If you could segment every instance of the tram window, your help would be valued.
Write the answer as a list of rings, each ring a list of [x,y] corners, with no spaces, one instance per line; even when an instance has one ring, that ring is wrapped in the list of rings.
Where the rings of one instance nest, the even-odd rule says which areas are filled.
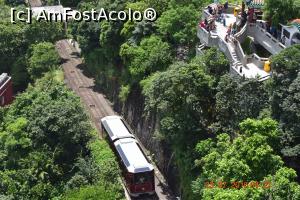
[[[131,173],[126,173],[125,178],[127,183],[132,184],[133,183],[133,179],[134,175]]]
[[[136,173],[134,176],[134,180],[135,184],[141,184],[149,182],[152,182],[153,175],[152,172],[145,172],[141,173]]]

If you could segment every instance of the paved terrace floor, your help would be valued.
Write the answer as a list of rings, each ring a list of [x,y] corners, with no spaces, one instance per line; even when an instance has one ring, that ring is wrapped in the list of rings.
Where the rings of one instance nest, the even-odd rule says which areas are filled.
[[[216,21],[215,23],[216,25],[216,29],[211,31],[213,34],[217,34],[220,38],[224,40],[227,32],[227,30],[230,24],[233,24],[236,20],[236,16],[235,18],[233,14],[225,14],[224,16],[226,20],[225,19],[226,23],[226,26],[222,25],[224,24]]]

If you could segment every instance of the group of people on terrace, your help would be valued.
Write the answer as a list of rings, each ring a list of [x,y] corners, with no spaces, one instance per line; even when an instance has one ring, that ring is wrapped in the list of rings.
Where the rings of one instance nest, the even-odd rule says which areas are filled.
[[[222,23],[224,27],[228,27],[226,34],[225,41],[228,41],[228,38],[232,35],[236,34],[244,25],[247,21],[248,14],[245,12],[237,13],[236,11],[234,15],[236,18],[236,20],[233,24],[232,22],[228,25],[227,26],[226,14],[228,11],[228,1],[227,1],[223,4],[219,4],[221,3],[216,4],[212,4],[207,7],[207,12],[211,15],[202,21],[200,21],[199,26],[209,32],[215,30],[216,28],[216,22]]]
[[[234,40],[234,35],[245,25],[247,21],[250,23],[256,23],[260,18],[262,14],[261,10],[259,10],[252,8],[245,9],[245,4],[243,3],[241,9],[239,7],[235,7],[232,13],[228,13],[229,7],[228,0],[224,4],[218,3],[208,5],[206,11],[210,14],[205,19],[199,22],[199,26],[209,32],[216,30],[216,22],[223,24],[223,26],[227,28],[225,39],[226,43],[230,38]],[[271,23],[260,21],[257,23],[265,30],[278,40],[284,44],[285,40],[284,35],[281,39],[280,31],[277,30],[276,27],[272,26]],[[229,14],[233,14],[236,19],[235,22],[227,18]]]
[[[229,41],[227,40],[231,37],[229,36],[234,36],[237,32],[238,31],[238,27],[236,22],[233,22],[235,23],[229,25],[226,33],[225,40],[227,42]]]
[[[224,26],[226,26],[226,18],[224,13],[225,13],[228,8],[228,1],[226,1],[223,5],[218,3],[216,7],[212,7],[210,4],[207,8],[208,11],[211,16],[205,19],[199,23],[199,26],[207,30],[207,31],[211,31],[215,29],[216,28],[215,21],[219,22],[223,22]]]
[[[227,0],[223,5],[221,4],[217,4],[217,7],[213,8],[209,5],[207,8],[209,13],[212,15],[220,15],[227,10],[229,5]]]
[[[284,45],[289,45],[293,42],[294,43],[299,43],[295,41],[300,41],[299,36],[295,39],[294,34],[295,30],[289,27],[291,25],[283,25],[276,23],[268,18],[266,21],[262,20],[264,15],[262,7],[263,5],[252,4],[247,1],[242,1],[242,5],[234,4],[228,4],[228,0],[224,3],[220,3],[220,0],[214,0],[215,3],[209,4],[203,12],[204,17],[199,23],[199,27],[207,32],[211,32],[213,35],[217,34],[227,41],[227,39],[234,39],[234,35],[240,31],[244,27],[245,27],[246,22],[250,27],[254,26],[259,26],[264,30],[263,32],[270,38],[271,34],[273,40],[275,39],[280,42]],[[289,32],[291,35],[290,37]]]
[[[231,20],[226,19],[228,14],[231,14],[228,11],[229,5],[227,0],[224,4],[218,3],[208,5],[206,10],[210,15],[202,21],[200,21],[199,26],[209,32],[215,30],[216,28],[216,22],[222,23],[224,27],[227,27],[227,33],[225,38],[226,42],[230,36],[234,36],[246,23],[247,21],[250,23],[256,23],[256,22],[259,18],[261,14],[261,11],[253,8],[248,8],[248,10],[245,9],[245,4],[243,3],[241,9],[239,8],[241,7],[235,7],[232,14],[236,17],[236,18],[235,22],[227,22]],[[282,39],[277,37],[279,35],[278,32],[275,27],[273,27],[267,23],[260,23],[262,28],[263,28],[273,36],[278,39]]]

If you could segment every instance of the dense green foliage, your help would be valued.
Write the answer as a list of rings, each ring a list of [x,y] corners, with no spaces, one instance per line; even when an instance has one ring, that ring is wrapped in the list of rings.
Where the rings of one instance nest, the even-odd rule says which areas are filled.
[[[63,6],[68,7],[76,7],[77,5],[80,1],[81,0],[61,0],[60,2]]]
[[[81,200],[85,199],[92,200],[115,200],[119,198],[116,194],[114,190],[108,187],[103,186],[102,184],[97,184],[99,185],[91,185],[79,188],[80,189],[69,191],[66,195],[66,196],[61,199],[66,200]]]
[[[0,139],[1,179],[0,183],[1,187],[0,194],[4,197],[15,199],[50,199],[54,197],[59,197],[63,192],[71,190],[82,190],[81,195],[91,192],[85,190],[86,187],[92,187],[96,188],[99,184],[103,187],[104,194],[115,197],[113,199],[120,198],[120,189],[117,183],[118,171],[118,166],[112,153],[108,146],[105,142],[99,142],[92,133],[92,128],[78,97],[68,90],[62,83],[62,78],[60,73],[55,72],[47,73],[44,78],[38,80],[34,86],[30,86],[23,94],[19,95],[11,106],[1,110]],[[111,188],[108,192],[106,188]],[[82,189],[76,189],[82,186]]]
[[[200,0],[157,0],[125,1],[118,0],[90,1],[62,1],[62,5],[76,7],[80,11],[103,8],[118,11],[130,8],[142,11],[151,6],[160,14],[155,22],[110,21],[92,22],[72,22],[68,28],[73,38],[79,42],[89,74],[95,76],[97,87],[101,89],[115,102],[117,107],[125,107],[131,101],[137,102],[133,114],[144,109],[143,116],[155,116],[158,127],[154,136],[171,151],[171,165],[176,166],[178,183],[182,198],[187,200],[200,199],[300,199],[300,189],[295,171],[288,167],[294,167],[299,173],[300,131],[299,103],[300,93],[300,46],[294,45],[271,58],[272,78],[263,83],[255,79],[247,80],[229,74],[229,62],[221,52],[213,48],[204,51],[203,55],[194,57],[194,51],[197,41],[196,30],[202,7],[212,1]],[[41,77],[46,73],[46,77],[27,89],[25,93],[19,96],[11,107],[0,110],[0,150],[1,170],[0,193],[1,197],[16,199],[48,199],[53,198],[70,199],[122,199],[121,189],[118,183],[119,170],[113,155],[105,141],[95,140],[88,119],[83,110],[78,99],[60,83],[62,73],[52,70],[60,64],[53,43],[63,37],[62,23],[34,23],[30,25],[9,23],[9,7],[1,3],[0,5],[4,12],[0,14],[0,72],[7,71],[12,73],[15,86],[20,87]],[[265,16],[275,24],[288,22],[292,18],[299,17],[299,0],[272,1],[268,0],[265,3]],[[262,184],[270,181],[270,187],[243,187],[241,183],[239,188],[230,187],[236,182],[244,182],[254,184],[258,181]],[[180,49],[187,49],[187,59],[183,62],[178,55]],[[208,182],[213,182],[214,188],[207,187]],[[220,187],[219,182],[227,183],[225,188]],[[54,4],[56,0],[48,0],[48,4]],[[17,1],[8,1],[13,5]]]
[[[142,40],[139,46],[129,45],[126,43],[122,45],[120,52],[121,57],[124,59],[124,63],[128,65],[130,74],[133,79],[138,81],[143,79],[145,77],[156,71],[161,70],[163,66],[168,66],[171,60],[170,53],[170,49],[167,43],[162,41],[159,37],[155,36],[151,36],[150,38],[146,38]]]
[[[58,67],[60,59],[58,54],[53,44],[48,42],[43,42],[45,43],[39,43],[35,45],[32,45],[32,49],[30,53],[29,54],[29,65],[27,69],[30,76],[33,80],[34,80],[41,77],[44,73],[49,71]]]
[[[297,98],[299,98],[299,79],[297,74],[299,70],[299,52],[298,47],[291,48],[272,58],[273,72],[273,79],[264,83],[254,80],[249,80],[229,75],[229,61],[225,58],[224,54],[213,48],[205,51],[203,55],[194,58],[194,49],[197,42],[196,31],[201,9],[208,1],[192,1],[178,0],[164,1],[144,0],[134,2],[113,1],[110,5],[107,1],[80,2],[79,9],[96,8],[104,7],[108,9],[122,10],[129,8],[141,11],[148,7],[152,7],[158,11],[159,15],[157,20],[153,24],[145,21],[137,22],[111,22],[73,23],[72,28],[73,37],[79,41],[87,67],[90,73],[95,75],[97,86],[103,90],[119,107],[133,106],[137,106],[136,111],[145,110],[143,115],[155,116],[159,125],[155,133],[155,138],[163,142],[172,153],[174,159],[171,164],[178,170],[179,187],[183,199],[248,199],[251,195],[254,199],[275,198],[283,198],[288,194],[283,188],[289,188],[291,197],[297,198],[299,187],[294,181],[296,175],[293,169],[285,168],[281,155],[295,155],[298,151],[298,128],[299,120]],[[221,180],[223,176],[228,181],[236,180],[243,181],[260,181],[272,179],[279,180],[271,183],[274,191],[263,189],[236,190],[210,189],[204,188],[204,179],[217,178]],[[296,1],[285,1],[278,2],[266,1],[266,13],[276,13],[272,17],[274,23],[284,22],[298,13]],[[187,61],[178,63],[178,50],[187,48]],[[211,143],[212,147],[203,154],[199,154],[199,146],[202,142]],[[202,163],[198,161],[215,158],[221,162]],[[238,145],[244,145],[242,154]],[[218,147],[222,142],[218,140],[223,140],[224,147]],[[285,9],[286,2],[291,3]],[[244,157],[247,151],[249,151],[248,157]],[[299,157],[293,157],[293,162]],[[270,119],[276,119],[278,123]],[[267,166],[263,171],[259,170]],[[210,172],[202,174],[206,170]]]
[[[205,199],[267,199],[272,198],[285,199],[288,194],[292,199],[298,199],[300,196],[300,186],[295,183],[294,179],[296,175],[294,170],[283,167],[283,162],[279,156],[275,154],[271,146],[279,143],[274,143],[274,139],[278,139],[279,133],[277,129],[277,123],[269,119],[265,119],[261,121],[253,120],[248,119],[240,124],[241,131],[241,135],[231,141],[229,135],[225,134],[219,135],[215,141],[211,139],[205,140],[197,144],[196,151],[200,158],[195,161],[196,165],[201,171],[200,175],[193,184],[193,190]],[[207,182],[213,182],[212,188],[207,187]],[[259,181],[259,188],[254,187],[254,183]],[[278,179],[285,179],[284,183]],[[236,185],[237,181],[240,185]],[[242,186],[243,181],[245,185]]]
[[[84,199],[88,197],[98,199],[99,194],[105,199],[122,199],[122,189],[118,183],[119,170],[115,158],[108,145],[103,141],[98,141],[92,133],[90,122],[81,105],[79,99],[62,84],[63,76],[61,71],[56,70],[60,63],[60,59],[53,44],[64,36],[62,23],[49,23],[33,21],[30,25],[19,23],[11,25],[9,15],[9,7],[1,3],[0,38],[0,72],[11,72],[15,89],[20,90],[25,90],[29,82],[35,82],[23,94],[19,95],[9,108],[0,109],[1,117],[0,129],[1,163],[0,167],[1,185],[0,193],[1,198],[14,199]]]
[[[299,196],[299,186],[294,181],[296,174],[292,169],[283,168],[283,162],[279,155],[281,147],[279,140],[282,136],[277,123],[269,119],[265,119],[261,121],[247,120],[239,125],[241,121],[249,117],[255,118],[259,116],[262,111],[267,108],[267,92],[259,81],[251,80],[243,80],[227,75],[222,75],[215,89],[213,85],[213,78],[204,72],[205,67],[211,59],[209,51],[189,64],[179,63],[173,65],[165,72],[157,73],[142,82],[143,88],[143,93],[146,97],[146,109],[157,112],[160,119],[160,138],[165,140],[172,145],[177,157],[177,164],[180,171],[180,178],[184,193],[184,199],[196,199],[200,196],[205,199],[219,199],[226,198],[247,199],[251,197],[258,199],[263,199],[270,197],[284,198],[288,193],[284,193],[286,187],[290,188],[290,195],[296,200]],[[242,182],[251,182],[271,180],[270,176],[276,179],[284,179],[285,183],[272,181],[272,185],[278,189],[270,192],[264,188],[258,190],[250,188],[243,190],[229,189],[225,191],[217,187],[214,189],[204,188],[206,181],[214,181],[216,186],[221,181],[230,184],[237,181]],[[231,133],[218,136],[218,143],[213,143],[214,139],[202,140],[209,137],[208,133],[220,133],[225,132]],[[191,195],[188,185],[196,174],[201,174],[193,184],[193,191],[195,196]],[[225,64],[222,59],[214,59],[215,66]],[[203,141],[196,145],[196,156],[191,149],[199,139]],[[196,166],[187,164],[195,160]],[[233,144],[230,140],[231,135],[234,139]],[[292,122],[294,126],[299,124]],[[205,82],[204,76],[208,77]]]
[[[211,60],[211,52],[216,50],[210,50],[201,59],[197,58],[190,63],[184,63],[180,62],[172,65],[164,72],[159,72],[142,81],[143,93],[145,97],[146,110],[149,112],[156,112],[160,120],[160,138],[164,140],[167,144],[171,145],[176,157],[176,163],[179,168],[179,175],[183,189],[185,199],[192,198],[192,192],[190,186],[194,171],[191,171],[193,166],[187,163],[193,162],[193,150],[198,140],[207,138],[209,132],[208,127],[213,122],[214,116],[214,90],[213,86],[216,80],[210,75],[206,73],[206,63],[212,62],[220,69],[228,69],[228,62],[225,62],[224,56],[216,56],[213,62]],[[213,72],[216,72],[212,70],[208,72]]]
[[[221,132],[233,133],[234,131],[238,129],[238,124],[243,120],[247,118],[255,118],[259,116],[261,110],[267,106],[267,102],[268,98],[266,92],[266,91],[261,83],[254,79],[244,80],[238,77],[230,75],[225,75],[221,77],[221,78],[216,88],[217,92],[215,96],[216,101],[215,108],[215,116],[217,121],[213,124],[211,128],[215,131],[220,133]]]
[[[177,44],[195,44],[195,40],[196,26],[198,19],[199,12],[198,11],[193,5],[188,5],[190,6],[183,6],[185,7],[180,6],[169,9],[164,12],[158,20],[157,23],[158,30],[170,43]]]
[[[3,122],[1,126],[1,170],[1,186],[1,193],[4,195],[12,196],[16,199],[43,199],[52,197],[57,195],[62,186],[61,184],[69,178],[66,178],[75,172],[70,172],[78,157],[87,153],[86,143],[91,139],[91,128],[89,124],[87,116],[85,115],[78,99],[62,85],[52,79],[45,78],[37,83],[35,87],[31,87],[24,93],[17,98],[12,106],[5,110]],[[73,121],[79,121],[75,125]]]
[[[272,116],[280,122],[284,133],[282,138],[283,148],[282,150],[283,154],[291,158],[292,159],[299,160],[300,140],[300,114],[299,103],[300,87],[299,83],[300,77],[299,71],[300,67],[300,45],[295,45],[278,54],[272,58],[272,65],[274,72],[274,77],[271,83],[270,82],[271,92]]]
[[[90,179],[93,179],[92,184],[84,186],[67,191],[65,195],[62,199],[67,200],[80,200],[84,199],[105,200],[111,200],[122,199],[123,191],[118,179],[119,177],[119,171],[118,164],[113,153],[110,148],[106,141],[94,140],[89,145],[91,152],[91,162],[93,162],[92,166],[94,169],[90,167],[86,168],[87,166],[83,161],[81,171],[72,179],[82,181],[87,179],[84,177],[90,177]]]
[[[186,132],[190,132],[191,138],[203,129],[208,124],[201,124],[205,121],[202,119],[209,119],[211,116],[211,112],[213,103],[212,96],[212,78],[204,73],[202,68],[193,64],[175,63],[164,72],[157,73],[142,82],[143,88],[143,93],[146,97],[146,109],[151,110],[156,110],[162,114],[161,119],[162,128],[171,141],[175,142],[179,138],[177,138],[180,133],[184,133],[184,138],[188,139]],[[185,117],[184,121],[182,118],[183,114]],[[199,129],[194,134],[194,130]],[[182,143],[181,139],[179,143]]]
[[[108,10],[114,10],[118,11],[130,8],[134,10],[144,11],[147,7],[153,7],[159,14],[157,21],[153,23],[145,21],[138,22],[126,21],[128,22],[116,21],[106,22],[108,21],[86,23],[86,22],[73,23],[71,29],[73,36],[79,43],[82,49],[82,52],[86,60],[87,66],[91,73],[97,74],[96,80],[101,88],[105,91],[112,91],[117,77],[120,81],[121,85],[130,87],[131,91],[140,90],[137,85],[142,80],[154,72],[166,69],[171,63],[175,52],[171,47],[185,46],[189,46],[191,55],[194,51],[194,46],[196,43],[196,37],[195,33],[199,14],[199,10],[205,1],[195,1],[191,2],[174,0],[169,2],[165,1],[161,1],[145,0],[147,1],[129,2],[115,1],[112,3],[109,1],[103,1],[81,2],[78,7],[80,10],[84,10],[94,8],[105,8]]]
[[[34,76],[29,77],[28,70],[29,63],[28,59],[31,55],[26,55],[31,53],[31,46],[41,42],[49,42],[53,43],[58,40],[64,37],[63,24],[58,22],[56,23],[38,22],[34,20],[31,25],[29,24],[18,22],[14,24],[10,22],[10,7],[6,5],[0,3],[0,7],[1,11],[0,15],[0,58],[0,73],[6,72],[13,75],[13,82],[15,90],[24,90],[29,82],[33,82]],[[16,8],[24,11],[25,8],[22,4]],[[54,66],[57,63],[53,63]]]
[[[300,14],[300,4],[299,0],[265,0],[265,6],[264,8],[265,12],[264,14],[266,18],[272,21],[273,25],[278,26],[279,26],[279,23],[286,24],[291,20],[294,19],[299,18]]]

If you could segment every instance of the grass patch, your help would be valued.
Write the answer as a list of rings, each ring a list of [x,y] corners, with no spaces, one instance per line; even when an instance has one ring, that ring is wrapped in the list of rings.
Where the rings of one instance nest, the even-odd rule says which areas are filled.
[[[100,183],[96,185],[91,185],[79,188],[79,189],[69,191],[65,196],[65,197],[61,199],[65,200],[114,200],[118,199],[118,194],[116,194],[113,188],[106,187]]]

